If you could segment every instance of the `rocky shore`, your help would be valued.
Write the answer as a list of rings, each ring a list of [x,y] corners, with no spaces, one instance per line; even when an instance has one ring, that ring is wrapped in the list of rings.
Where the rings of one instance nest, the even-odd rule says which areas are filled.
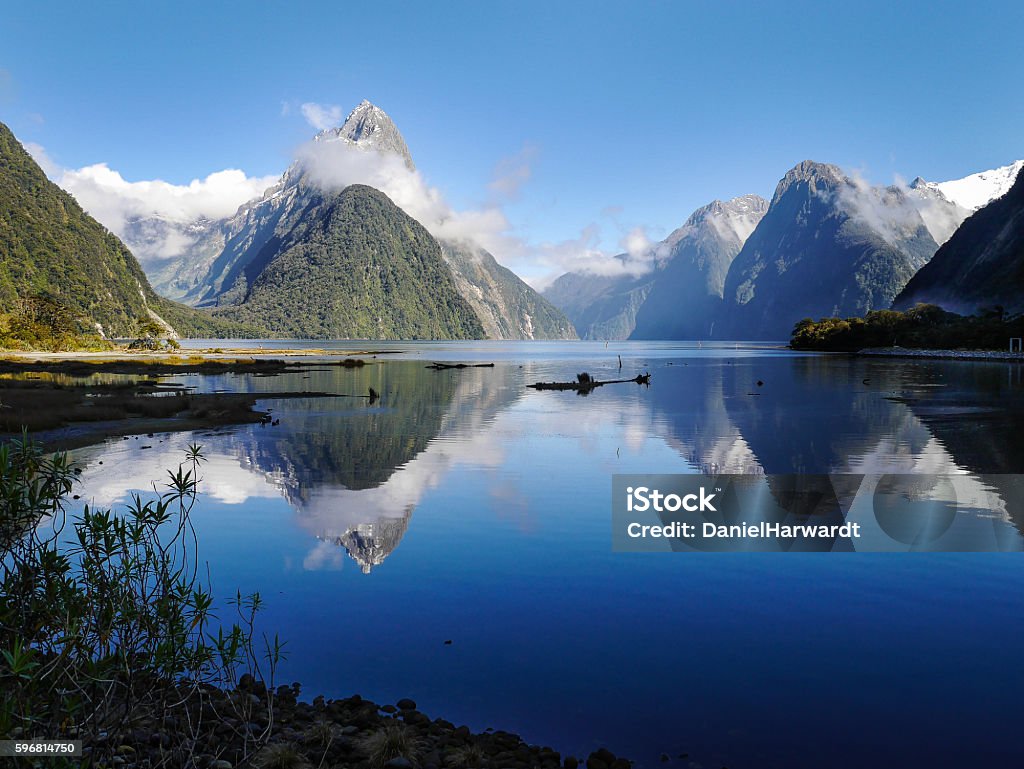
[[[228,693],[209,688],[181,715],[158,722],[148,718],[117,734],[107,733],[83,748],[94,766],[127,769],[151,769],[162,766],[201,769],[237,769],[241,767],[301,769],[316,767],[351,767],[355,769],[472,769],[480,767],[511,769],[630,769],[632,763],[602,748],[583,758],[564,756],[552,748],[527,744],[520,736],[491,728],[481,733],[420,712],[411,698],[382,706],[356,695],[345,699],[300,701],[300,685],[282,686],[271,692],[248,676],[243,676],[236,691]]]
[[[861,350],[855,353],[859,356],[872,357],[883,357],[972,360],[1024,362],[1024,353],[1018,352],[1013,353],[998,351],[972,350],[919,349],[896,347],[888,348],[870,348]]]

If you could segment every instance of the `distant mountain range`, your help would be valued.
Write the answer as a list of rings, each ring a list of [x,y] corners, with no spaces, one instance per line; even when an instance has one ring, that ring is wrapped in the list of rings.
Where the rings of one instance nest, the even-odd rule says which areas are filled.
[[[642,263],[651,266],[640,274],[606,275],[570,272],[557,278],[543,294],[569,316],[581,337],[597,339],[788,339],[796,322],[806,317],[859,316],[876,309],[889,309],[899,294],[901,307],[912,297],[937,302],[952,310],[977,309],[985,296],[999,296],[1005,308],[1021,306],[1012,300],[1024,284],[1014,273],[1010,256],[999,257],[1008,263],[997,273],[1005,286],[998,291],[981,263],[992,257],[977,255],[978,264],[968,270],[951,255],[983,247],[1012,252],[1020,225],[999,197],[1009,190],[1024,161],[950,182],[934,183],[918,178],[909,186],[870,186],[827,164],[805,161],[792,168],[780,181],[770,204],[753,195],[712,204],[695,212],[679,230],[653,248]],[[942,244],[949,242],[936,266],[926,268]],[[1009,230],[996,238],[994,222],[1002,222]],[[619,256],[624,271],[638,260]],[[977,218],[989,221],[985,235],[980,234]],[[997,213],[982,215],[994,206]]]
[[[803,318],[862,315],[873,310],[931,302],[957,312],[1024,311],[1024,192],[1020,176],[1024,161],[944,183],[915,179],[910,185],[871,186],[830,164],[803,161],[783,175],[770,202],[752,194],[707,204],[690,215],[679,229],[641,253],[621,254],[603,265],[601,273],[565,273],[540,295],[476,243],[439,240],[379,190],[359,183],[333,188],[324,183],[315,153],[293,163],[273,186],[226,218],[185,222],[150,216],[128,220],[122,233],[130,245],[151,257],[149,278],[129,249],[48,179],[7,128],[0,124],[0,303],[6,307],[39,292],[56,296],[71,309],[80,327],[112,337],[133,336],[155,326],[182,334],[212,336],[267,335],[310,338],[569,339],[788,339],[794,325]],[[363,101],[339,127],[319,132],[312,147],[346,147],[414,174],[416,165],[401,133],[382,109]],[[195,308],[162,297],[149,280],[161,290]]]
[[[568,273],[558,278],[544,293],[545,297],[565,312],[583,339],[696,339],[709,337],[721,307],[725,280],[732,262],[767,210],[768,202],[753,194],[725,202],[715,201],[695,211],[682,226],[651,248],[648,259],[654,268],[638,277],[627,273],[617,276]],[[628,255],[618,256],[624,271],[629,269]]]

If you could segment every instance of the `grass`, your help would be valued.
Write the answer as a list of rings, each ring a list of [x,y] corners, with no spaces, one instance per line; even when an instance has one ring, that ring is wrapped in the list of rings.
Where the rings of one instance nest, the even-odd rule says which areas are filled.
[[[253,765],[261,769],[310,769],[311,765],[295,743],[283,742],[269,744],[262,748],[253,759]]]
[[[306,742],[320,748],[326,748],[332,744],[338,735],[338,731],[335,725],[327,721],[316,721],[309,729],[304,732],[303,738]]]
[[[479,769],[485,765],[487,761],[487,755],[479,745],[473,743],[467,745],[461,746],[450,751],[446,755],[446,765],[460,769]]]
[[[360,750],[368,759],[371,766],[379,768],[394,758],[403,757],[417,766],[421,748],[420,742],[404,724],[396,723],[386,725],[381,729],[362,739],[359,743]]]

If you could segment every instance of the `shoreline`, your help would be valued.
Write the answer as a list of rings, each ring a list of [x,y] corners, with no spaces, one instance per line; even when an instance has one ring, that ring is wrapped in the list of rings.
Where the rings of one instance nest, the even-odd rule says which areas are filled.
[[[857,357],[911,358],[1003,362],[1024,362],[1024,352],[1009,352],[985,350],[916,349],[912,348],[890,347],[892,348],[866,348],[853,353]]]
[[[66,361],[87,363],[135,362],[139,364],[197,360],[212,361],[265,361],[277,358],[364,358],[398,353],[398,350],[348,350],[316,348],[289,348],[210,347],[206,348],[182,348],[178,350],[138,351],[123,349],[99,351],[62,351],[0,350],[0,363],[23,364]]]
[[[109,355],[53,354],[44,360],[31,353],[17,358],[0,358],[0,440],[18,439],[26,428],[30,436],[50,450],[68,450],[119,437],[161,434],[253,423],[271,424],[270,412],[258,409],[257,401],[287,398],[369,398],[369,395],[315,391],[231,392],[195,393],[191,387],[160,382],[160,378],[177,375],[242,373],[257,376],[273,376],[315,369],[361,368],[371,363],[363,358],[341,357],[334,360],[314,359],[290,362],[276,357],[260,358],[160,355]],[[119,383],[88,381],[99,373],[138,378]],[[84,381],[59,381],[64,377]]]
[[[635,763],[602,747],[580,757],[562,753],[552,747],[530,743],[517,733],[492,728],[479,732],[439,717],[432,718],[419,710],[415,701],[406,697],[393,704],[380,705],[357,694],[335,700],[316,696],[311,702],[302,698],[299,683],[272,688],[246,674],[232,691],[207,687],[184,700],[184,712],[160,717],[155,713],[137,713],[130,724],[85,743],[85,757],[101,764],[129,768],[180,762],[204,769],[238,769],[249,766],[349,766],[358,769],[472,769],[489,766],[522,769],[629,769]]]

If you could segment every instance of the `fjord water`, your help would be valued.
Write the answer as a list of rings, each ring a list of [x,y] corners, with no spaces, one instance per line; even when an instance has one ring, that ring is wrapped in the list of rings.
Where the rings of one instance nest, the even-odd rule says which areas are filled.
[[[267,603],[260,626],[287,639],[289,655],[279,680],[303,682],[306,696],[360,694],[383,704],[411,696],[426,713],[479,729],[500,728],[578,756],[604,745],[650,768],[666,753],[674,766],[783,767],[1009,766],[1019,759],[1024,673],[1019,648],[1024,635],[1024,516],[1019,495],[980,486],[979,473],[1019,473],[1024,459],[1024,381],[1018,364],[858,359],[756,348],[620,343],[417,343],[366,346],[381,353],[362,369],[326,368],[271,377],[240,375],[178,377],[201,390],[381,392],[380,402],[351,398],[261,401],[281,423],[110,442],[74,452],[83,472],[82,499],[112,505],[161,478],[193,440],[205,447],[204,490],[193,517],[217,594],[259,589]],[[956,544],[966,551],[998,540],[1009,553],[613,553],[609,496],[612,473],[957,473],[962,493],[986,500]],[[620,353],[625,377],[650,370],[651,386],[609,385],[586,395],[528,390],[526,383],[571,379],[584,370],[601,379],[618,378]],[[495,367],[436,371],[423,367],[432,361],[495,362]]]

